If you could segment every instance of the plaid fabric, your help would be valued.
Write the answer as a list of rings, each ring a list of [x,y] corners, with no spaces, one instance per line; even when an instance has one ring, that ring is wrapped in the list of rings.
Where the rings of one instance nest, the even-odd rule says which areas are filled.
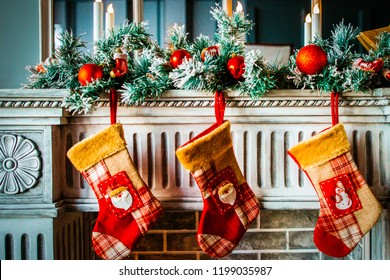
[[[333,159],[327,163],[331,166],[333,173],[334,173],[332,177],[336,177],[337,176],[348,173],[350,174],[350,178],[355,189],[356,190],[360,189],[362,187],[366,184],[366,182],[361,174],[358,169],[356,165],[350,152],[348,152],[344,154],[337,157]]]
[[[104,161],[100,161],[100,162],[83,172],[82,173],[82,174],[92,188],[98,200],[102,199],[103,195],[100,191],[99,187],[98,186],[105,181],[110,178],[110,174],[108,169]]]
[[[144,186],[137,191],[140,197],[143,202],[144,206],[132,212],[132,214],[142,234],[145,234],[149,229],[152,224],[159,218],[163,211],[161,203],[152,195],[148,188],[149,187]]]
[[[207,234],[198,234],[197,237],[198,243],[200,247],[204,252],[213,257],[219,258],[228,254],[234,249],[237,244],[235,244],[231,242],[224,238],[215,235]]]
[[[335,236],[343,242],[346,246],[352,250],[362,238],[364,234],[363,233],[354,214],[350,213],[336,218],[333,214],[326,201],[324,195],[320,202],[320,214],[317,225],[319,229]],[[324,165],[328,165],[332,168],[326,170],[332,170],[332,174],[328,174],[330,179],[348,173],[355,191],[359,189],[366,184],[366,183],[363,177],[360,173],[349,151],[346,153],[341,155],[318,167],[318,169],[324,168]]]
[[[235,186],[237,193],[236,201],[233,207],[236,214],[242,224],[244,229],[246,230],[259,214],[259,202],[247,183],[245,183],[239,186]],[[210,192],[216,193],[218,188],[218,184],[225,184],[223,173],[230,173],[232,172],[224,172],[229,170],[218,171],[213,161],[206,164],[200,169],[192,172],[192,175],[197,183],[201,191],[203,199],[206,200],[212,193]],[[204,252],[213,257],[220,258],[229,254],[230,254],[237,244],[235,244],[222,236],[210,234],[203,234],[202,232],[198,232],[197,239],[199,246]],[[237,183],[233,173],[234,180],[229,180],[230,183]],[[213,196],[212,198],[218,209],[218,205]],[[210,183],[214,181],[215,179],[215,185],[210,186]],[[221,176],[219,180],[216,177]]]
[[[131,253],[131,249],[130,249],[117,239],[108,235],[102,233],[96,232],[92,232],[92,244],[94,249],[96,253],[103,258],[109,260],[113,260],[122,259],[126,257]]]
[[[240,186],[238,188],[240,191],[242,199],[236,204],[234,208],[236,213],[238,217],[242,223],[244,228],[247,229],[254,220],[259,214],[259,204],[258,200],[246,182]],[[232,243],[227,239],[220,236],[210,234],[206,234],[198,233],[197,238],[198,243],[201,249],[206,253],[211,256],[218,258],[225,256],[228,254],[230,254],[237,244]]]
[[[137,190],[139,196],[142,201],[143,206],[131,212],[135,222],[143,235],[148,231],[152,223],[154,223],[162,213],[162,207],[160,202],[154,197],[146,186],[144,186]],[[116,238],[107,234],[98,232],[94,230],[92,234],[92,241],[95,252],[104,259],[121,259],[127,256],[131,253],[132,248],[129,248],[120,241],[120,237]],[[102,199],[106,201],[98,186],[110,178],[112,178],[104,161],[101,161],[94,166],[83,172],[82,174],[94,191],[98,200]]]
[[[192,171],[192,175],[196,182],[201,192],[203,199],[207,199],[210,195],[210,193],[207,187],[207,182],[215,177],[215,176],[217,172],[216,167],[213,161],[204,164],[200,169],[193,172]]]
[[[250,188],[247,183],[245,183],[238,187],[238,190],[242,199],[235,204],[234,208],[237,215],[241,221],[245,229],[247,229],[252,221],[258,216],[259,212],[259,204],[258,200]],[[214,162],[210,161],[209,163],[202,168],[193,172],[192,174],[200,189],[201,190],[203,199],[207,199],[211,194],[207,187],[207,183],[211,180],[216,176],[217,172]]]
[[[354,214],[349,214],[339,218],[335,218],[332,214],[326,203],[322,199],[320,203],[321,208],[320,211],[320,215],[317,222],[317,227],[322,231],[326,232],[335,236],[345,244],[349,248],[352,250],[359,242],[363,238],[363,234],[360,228],[357,220]]]
[[[245,229],[247,229],[253,221],[258,216],[260,211],[259,208],[259,202],[257,198],[247,183],[245,183],[239,187],[241,194],[241,196],[245,198],[240,201],[235,208],[236,214],[237,214]]]

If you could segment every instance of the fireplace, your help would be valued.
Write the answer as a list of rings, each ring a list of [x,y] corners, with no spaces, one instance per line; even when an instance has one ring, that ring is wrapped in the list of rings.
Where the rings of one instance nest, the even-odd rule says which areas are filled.
[[[0,193],[0,259],[96,259],[91,247],[91,231],[98,212],[98,205],[92,190],[67,159],[66,152],[74,144],[109,125],[109,103],[106,97],[101,98],[93,112],[85,115],[72,115],[61,106],[66,92],[62,90],[16,90],[0,90],[0,148],[11,153],[24,152],[28,159],[28,172],[11,183],[3,181]],[[232,92],[228,92],[225,118],[231,121],[233,146],[240,167],[249,185],[261,202],[261,214],[228,259],[330,259],[315,247],[312,241],[313,232],[318,216],[319,205],[317,196],[308,179],[287,154],[287,149],[331,125],[329,96],[306,90],[273,90],[257,101]],[[124,127],[128,150],[141,176],[164,207],[164,215],[153,229],[145,236],[131,255],[130,259],[209,259],[197,246],[195,237],[202,206],[202,201],[197,185],[176,159],[175,149],[215,122],[212,95],[204,92],[173,90],[156,100],[146,100],[141,104],[130,107],[118,106],[118,120]],[[346,259],[390,259],[390,219],[389,215],[390,189],[390,148],[388,144],[390,139],[390,89],[380,88],[369,94],[357,93],[344,93],[339,102],[340,120],[344,124],[352,149],[352,155],[369,186],[382,205],[384,210],[379,221]],[[3,162],[3,169],[12,174],[19,166],[10,159]]]

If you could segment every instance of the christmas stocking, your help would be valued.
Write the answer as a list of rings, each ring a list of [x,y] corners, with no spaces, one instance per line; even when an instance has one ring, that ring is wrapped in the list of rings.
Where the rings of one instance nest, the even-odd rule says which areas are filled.
[[[228,254],[235,248],[250,225],[259,214],[259,202],[248,185],[240,170],[234,155],[230,133],[230,123],[226,121],[219,126],[215,124],[176,150],[176,154],[179,160],[185,169],[189,170],[199,186],[203,200],[204,206],[198,227],[197,240],[201,249],[209,255],[215,257],[220,258]]]
[[[140,177],[128,153],[121,124],[114,124],[107,128],[73,146],[67,154],[72,163],[84,177],[92,188],[98,200],[99,208],[99,214],[92,233],[92,242],[95,252],[104,259],[122,259],[128,256],[141,238],[150,228],[162,213],[162,207],[160,203],[153,195]]]
[[[311,181],[317,193],[320,203],[320,211],[319,218],[314,231],[314,243],[320,251],[330,256],[340,258],[349,254],[368,231],[374,226],[380,215],[382,210],[381,206],[372,193],[356,165],[350,152],[350,146],[343,125],[339,123],[305,141],[299,143],[288,151],[290,155],[305,172]]]

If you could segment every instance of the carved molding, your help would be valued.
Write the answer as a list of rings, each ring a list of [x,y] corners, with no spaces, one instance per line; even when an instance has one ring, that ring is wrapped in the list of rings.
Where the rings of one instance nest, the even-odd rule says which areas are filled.
[[[226,107],[326,107],[330,106],[330,100],[312,99],[303,99],[295,100],[287,99],[273,100],[266,99],[262,100],[226,100]],[[210,100],[178,100],[174,101],[170,100],[152,100],[143,102],[138,106],[149,107],[214,107],[214,101]],[[339,101],[339,106],[385,106],[390,104],[390,100],[376,99],[355,100],[353,99],[351,100],[343,100]],[[109,102],[99,101],[98,103],[98,107],[105,107],[109,106]]]
[[[40,154],[35,145],[31,140],[19,135],[4,134],[6,135],[0,135],[0,193],[11,194],[15,194],[22,193],[32,188],[37,184],[41,174],[41,159]]]
[[[9,100],[11,101],[0,101],[0,108],[59,108],[63,106],[63,102],[61,101],[44,101],[25,100],[21,101],[19,100],[15,101]]]
[[[240,95],[235,92],[227,92],[226,103],[227,107],[325,107],[330,106],[330,99],[328,94],[320,94],[307,90],[273,90],[257,100],[253,100],[249,97]],[[21,89],[17,90],[0,90],[0,108],[61,108],[64,106],[63,99],[67,94],[66,90],[55,90],[51,89],[45,90],[34,90]],[[194,91],[170,90],[158,99],[147,99],[134,107],[210,107],[214,106],[213,94],[209,93]],[[386,106],[390,105],[390,90],[386,88],[376,90],[372,94],[354,93],[346,93],[341,96],[339,102],[339,106],[345,107]],[[96,107],[109,107],[109,103],[107,94],[102,94],[100,99],[96,103]],[[126,105],[121,104],[121,106],[126,107]]]
[[[273,100],[266,99],[262,100],[226,100],[226,107],[326,107],[330,106],[330,100],[312,99],[298,99],[300,100],[285,99]],[[133,105],[136,107],[202,107],[214,107],[214,100],[195,99],[193,100],[147,100],[138,105]],[[62,101],[30,101],[0,101],[0,108],[62,108],[64,104]],[[385,106],[390,105],[390,100],[378,99],[353,99],[349,100],[339,100],[339,106],[344,107],[358,106],[362,107],[367,106]],[[102,99],[97,101],[96,105],[98,108],[109,107],[109,104],[108,100]],[[126,105],[122,104],[119,106],[127,107]]]

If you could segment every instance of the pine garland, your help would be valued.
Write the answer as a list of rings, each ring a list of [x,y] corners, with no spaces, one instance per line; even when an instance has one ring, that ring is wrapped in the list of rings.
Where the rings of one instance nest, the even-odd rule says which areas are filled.
[[[189,47],[187,39],[188,33],[185,32],[185,26],[183,25],[180,26],[176,24],[174,24],[174,26],[168,31],[168,35],[170,38],[171,39],[170,46],[171,49],[188,49]]]
[[[141,49],[149,47],[152,43],[150,36],[145,29],[147,25],[147,22],[138,23],[126,21],[118,27],[114,27],[114,29],[109,32],[108,36],[100,38],[95,44],[97,49],[95,53],[96,60],[100,63],[108,65],[113,62],[112,56],[117,49],[121,49],[123,52],[130,53],[135,50]]]
[[[390,70],[390,33],[382,32],[377,39],[377,47],[364,54],[355,53],[358,32],[360,30],[342,22],[334,27],[330,37],[326,39],[317,36],[313,43],[323,48],[327,55],[328,64],[321,73],[307,76],[297,69],[296,62],[297,50],[290,58],[288,65],[279,66],[268,64],[260,51],[245,51],[245,37],[254,25],[242,12],[234,12],[229,18],[217,3],[210,13],[217,24],[217,31],[214,38],[202,35],[197,36],[191,41],[185,31],[185,26],[174,25],[168,32],[169,48],[165,51],[154,41],[146,31],[147,23],[143,22],[139,24],[127,21],[115,28],[104,37],[95,42],[93,55],[86,51],[86,43],[73,35],[72,31],[65,31],[60,34],[61,45],[56,49],[53,57],[34,67],[30,66],[25,68],[31,73],[25,88],[51,88],[68,89],[68,94],[64,100],[65,108],[72,113],[87,113],[93,109],[101,94],[112,89],[121,90],[121,100],[123,104],[130,105],[139,104],[147,98],[158,98],[170,89],[196,90],[211,93],[217,91],[234,90],[253,99],[257,99],[270,90],[293,88],[310,89],[322,92],[368,91],[376,87],[389,85],[389,81],[382,75],[382,71],[372,71],[354,66],[356,59],[362,59],[368,63],[383,60],[383,69]],[[78,72],[85,63],[95,63],[103,69],[103,77],[81,86],[78,80]],[[127,64],[128,70],[124,76],[119,78],[110,76],[110,72],[115,66],[113,55],[119,50],[128,54]],[[237,55],[244,58],[245,70],[241,78],[233,77],[228,68],[228,61]],[[173,52],[178,49],[187,50],[191,55],[191,59],[185,59],[176,69],[171,65],[170,58]],[[211,47],[219,49],[217,55],[204,51]]]
[[[386,32],[383,32],[379,34],[377,38],[377,42],[378,42],[375,50],[370,50],[370,55],[373,59],[386,58],[385,61],[384,68],[389,70],[390,66],[390,58],[389,60],[390,54],[390,33]]]
[[[165,91],[172,87],[168,75],[170,68],[165,62],[165,55],[163,51],[159,49],[152,48],[150,49],[145,49],[142,53],[141,57],[135,62],[133,72],[133,77],[132,81],[126,81],[123,86],[124,91],[122,95],[122,101],[124,104],[131,105],[141,103],[146,98],[158,98]]]
[[[246,69],[244,76],[244,81],[240,82],[236,89],[239,93],[243,94],[248,94],[253,99],[258,99],[262,93],[268,92],[270,90],[276,87],[276,83],[275,74],[271,67],[266,65],[260,51],[258,50],[252,50],[247,53],[245,57]]]
[[[79,84],[77,77],[78,72],[80,67],[90,59],[87,55],[82,52],[81,49],[86,47],[86,43],[81,40],[81,37],[74,37],[72,31],[65,31],[60,33],[59,39],[61,44],[55,51],[54,57],[48,59],[37,67],[27,66],[26,69],[32,73],[28,78],[28,83],[23,86],[26,88],[48,88],[69,89],[76,88]],[[41,67],[42,70],[38,71],[37,68]]]
[[[134,60],[129,54],[127,62],[129,70],[125,77],[118,79],[110,77],[110,72],[113,68],[115,64],[113,57],[114,53],[119,49],[123,52],[131,54],[134,50],[147,48],[156,50],[159,50],[157,44],[152,41],[149,34],[145,30],[146,23],[135,23],[126,21],[121,25],[113,29],[108,35],[95,42],[95,48],[93,56],[81,50],[86,47],[86,43],[81,40],[81,37],[74,37],[73,33],[66,31],[60,34],[61,45],[56,50],[54,56],[41,65],[44,70],[38,71],[36,67],[31,67],[26,68],[31,72],[26,88],[61,88],[69,89],[68,95],[64,98],[64,106],[69,111],[75,113],[86,113],[94,109],[95,102],[97,101],[102,93],[107,92],[111,89],[122,89],[122,84],[135,79]],[[81,67],[87,63],[91,63],[99,65],[103,70],[104,75],[102,79],[95,80],[83,86],[78,82],[78,73]]]
[[[389,50],[390,37],[388,33],[384,32],[378,38],[378,45],[376,51],[371,50],[368,55],[356,53],[354,50],[357,40],[357,36],[360,32],[358,28],[354,28],[350,25],[345,25],[343,21],[334,27],[330,38],[326,40],[317,36],[313,43],[321,47],[327,54],[328,64],[322,72],[314,75],[306,75],[300,72],[296,66],[296,59],[297,51],[290,59],[290,74],[289,78],[292,79],[296,87],[304,89],[308,88],[322,92],[336,92],[340,93],[348,91],[358,92],[367,92],[374,88],[387,83],[381,76],[381,72],[377,72],[368,71],[352,66],[355,60],[362,57],[365,61],[370,62],[380,58],[384,60],[384,67],[388,69],[390,53]]]
[[[244,36],[252,29],[253,25],[251,21],[247,19],[243,13],[235,11],[231,17],[227,16],[227,14],[221,8],[217,3],[215,8],[210,11],[213,17],[217,22],[217,31],[218,29],[217,36],[218,40],[224,41],[228,41],[232,40],[233,41],[240,42],[244,45]]]
[[[211,11],[212,16],[217,22],[217,29],[216,38],[213,40],[206,36],[202,35],[195,38],[192,44],[188,42],[183,27],[179,28],[176,25],[171,33],[170,32],[172,45],[175,49],[184,48],[191,52],[192,58],[183,62],[178,68],[172,70],[169,77],[172,81],[175,88],[189,90],[196,90],[208,92],[222,91],[231,89],[250,96],[256,98],[275,87],[274,77],[270,72],[270,67],[265,64],[265,60],[258,51],[254,59],[249,55],[245,60],[246,74],[244,75],[245,81],[242,82],[233,78],[227,67],[228,60],[236,55],[245,56],[245,35],[249,32],[253,25],[251,21],[247,20],[244,14],[239,12],[234,12],[232,17],[228,17],[218,4]],[[211,56],[206,52],[204,61],[202,61],[202,51],[211,46],[218,46],[219,51],[218,55]]]

